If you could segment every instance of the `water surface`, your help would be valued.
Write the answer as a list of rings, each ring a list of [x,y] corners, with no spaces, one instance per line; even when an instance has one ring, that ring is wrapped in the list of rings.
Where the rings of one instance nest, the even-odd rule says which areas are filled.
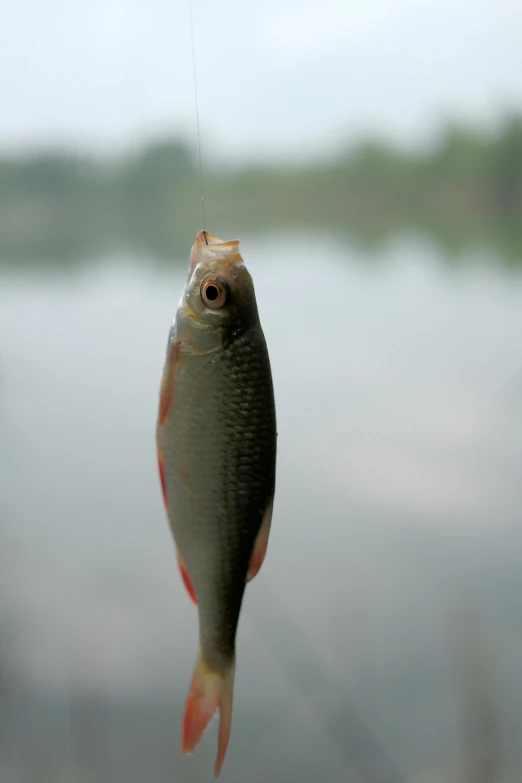
[[[354,780],[351,764],[372,783],[393,778],[367,766],[378,754],[407,778],[431,770],[443,782],[447,770],[462,763],[462,719],[469,690],[455,665],[462,648],[452,620],[462,609],[473,611],[472,631],[483,645],[502,725],[503,761],[513,771],[521,762],[517,739],[522,725],[522,538],[520,530],[522,438],[522,277],[483,253],[454,268],[429,242],[409,237],[372,256],[331,235],[244,237],[241,249],[255,281],[260,312],[271,354],[277,403],[279,446],[276,502],[268,557],[259,576],[248,588],[239,630],[235,722],[223,779]],[[4,762],[6,779],[31,780],[31,764],[47,763],[53,780],[81,767],[99,780],[131,780],[154,767],[156,780],[203,780],[210,776],[216,741],[214,726],[193,760],[180,759],[179,725],[197,646],[196,616],[178,575],[157,477],[154,435],[159,385],[168,331],[185,280],[187,260],[167,266],[130,254],[92,259],[79,268],[0,266],[0,331],[1,610],[10,622],[12,688]],[[86,732],[97,751],[83,750]],[[89,714],[88,731],[76,716]]]

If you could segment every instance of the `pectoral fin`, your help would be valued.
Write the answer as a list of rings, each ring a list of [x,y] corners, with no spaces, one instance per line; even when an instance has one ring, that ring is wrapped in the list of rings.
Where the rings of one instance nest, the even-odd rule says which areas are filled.
[[[161,383],[159,412],[158,421],[159,427],[164,425],[171,409],[175,394],[175,389],[181,351],[181,346],[179,340],[173,339],[169,345]]]

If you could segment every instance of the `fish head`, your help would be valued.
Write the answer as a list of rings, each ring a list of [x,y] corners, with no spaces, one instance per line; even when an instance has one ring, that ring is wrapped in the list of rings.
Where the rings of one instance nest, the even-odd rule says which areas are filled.
[[[200,231],[196,236],[191,252],[189,270],[185,289],[176,316],[176,332],[185,349],[195,353],[206,353],[219,348],[239,334],[259,322],[259,318],[252,277],[245,266],[239,251],[239,240],[223,241],[206,231]]]

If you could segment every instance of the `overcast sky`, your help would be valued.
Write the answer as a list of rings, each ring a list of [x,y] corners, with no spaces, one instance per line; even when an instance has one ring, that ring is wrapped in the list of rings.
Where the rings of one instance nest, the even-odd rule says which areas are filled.
[[[507,108],[522,106],[522,0],[261,0],[192,0],[203,151],[208,157],[214,150],[236,158],[258,154],[316,153],[328,151],[339,139],[350,140],[369,130],[406,140],[424,138],[438,128],[445,116],[476,119],[486,123]],[[2,0],[0,39],[0,148],[65,141],[94,147],[120,147],[172,128],[194,133],[194,94],[188,0],[16,0]]]

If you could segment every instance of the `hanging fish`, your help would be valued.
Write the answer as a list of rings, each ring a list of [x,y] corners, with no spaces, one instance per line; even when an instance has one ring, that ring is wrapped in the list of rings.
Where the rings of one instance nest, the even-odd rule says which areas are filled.
[[[175,543],[180,571],[189,595],[198,607],[200,649],[186,703],[182,733],[183,754],[193,751],[218,708],[220,719],[215,775],[219,776],[230,736],[232,712],[235,660],[235,639],[245,584],[255,576],[263,564],[268,542],[274,497],[277,435],[273,386],[268,351],[259,318],[253,283],[240,255],[238,240],[222,241],[204,230],[198,233],[192,246],[188,279],[170,332],[161,386],[157,433],[159,469],[165,504]]]

